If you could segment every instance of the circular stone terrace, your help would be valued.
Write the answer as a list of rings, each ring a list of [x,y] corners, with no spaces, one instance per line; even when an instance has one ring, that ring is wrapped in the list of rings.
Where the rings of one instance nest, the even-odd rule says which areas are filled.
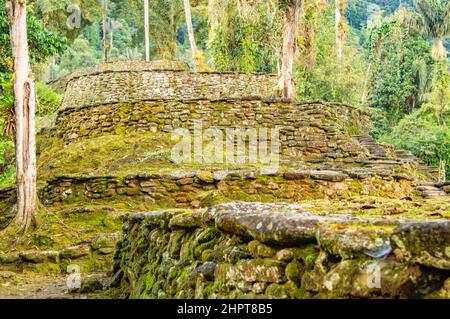
[[[11,252],[0,242],[0,269],[58,269],[76,260],[86,271],[115,270],[108,286],[118,286],[126,296],[183,298],[200,297],[267,297],[274,298],[353,297],[357,298],[444,296],[450,293],[448,276],[450,239],[448,225],[450,184],[436,182],[436,172],[408,153],[377,142],[369,136],[367,114],[358,108],[342,104],[317,101],[297,102],[280,99],[276,91],[276,75],[205,72],[190,72],[182,62],[162,61],[149,63],[121,61],[82,70],[64,79],[65,95],[55,122],[38,133],[38,189],[43,211],[37,215],[43,220],[33,239],[33,249],[28,242],[20,243]],[[170,154],[177,142],[172,140],[172,131],[179,128],[195,134],[194,124],[200,119],[206,128],[217,128],[221,131],[238,128],[279,128],[280,147],[278,171],[265,173],[259,163],[175,163]],[[0,229],[14,217],[14,188],[0,190]],[[361,285],[372,265],[381,268],[381,289]],[[141,260],[155,267],[141,267]],[[257,143],[266,140],[258,136]]]

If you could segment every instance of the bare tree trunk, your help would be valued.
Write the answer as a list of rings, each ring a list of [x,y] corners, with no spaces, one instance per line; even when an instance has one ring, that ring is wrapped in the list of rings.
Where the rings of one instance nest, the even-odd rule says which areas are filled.
[[[109,46],[112,50],[113,46],[113,41],[114,31],[114,27],[111,21],[110,28],[110,42]]]
[[[338,65],[342,61],[343,55],[343,45],[345,33],[344,24],[344,19],[343,12],[345,4],[344,1],[346,0],[335,0],[335,21],[336,43],[336,50]]]
[[[237,4],[236,2],[237,6],[238,16],[241,17],[242,17],[242,6],[243,8],[242,0],[237,0]]]
[[[107,31],[107,27],[108,7],[108,0],[103,0],[103,20],[102,24],[103,28],[102,33],[103,31],[103,43],[104,57],[104,61],[105,63],[108,62],[108,50]]]
[[[368,85],[371,74],[372,63],[369,63],[365,76],[364,82],[363,91],[361,98],[361,101],[364,105],[367,101],[368,97]]]
[[[145,36],[145,58],[148,63],[150,60],[150,50],[149,31],[149,5],[148,0],[144,0],[144,25],[145,33],[144,38]]]
[[[174,1],[171,1],[170,4],[169,20],[171,39],[168,46],[168,51],[164,50],[166,55],[171,59],[174,59],[176,54],[176,35],[175,14],[175,5]]]
[[[301,5],[302,5],[302,0],[291,0],[290,5],[285,14],[283,25],[283,43],[281,57],[281,74],[279,82],[279,86],[282,92],[282,96],[285,98],[294,98],[295,94],[293,79],[293,67],[295,55],[297,48],[298,25],[299,25]]]
[[[187,27],[189,38],[190,43],[192,60],[195,62],[196,50],[197,52],[195,38],[192,22],[191,12],[190,5],[190,1],[188,0],[184,0],[184,3],[185,15]]]
[[[36,159],[34,118],[35,110],[35,92],[34,83],[30,76],[29,59],[27,39],[26,12],[26,3],[22,0],[9,0],[10,33],[12,53],[14,60],[14,90],[16,122],[16,158],[17,208],[16,223],[21,231],[26,232],[31,226],[35,226],[36,196]]]
[[[446,161],[442,159],[440,159],[439,170],[439,181],[441,182],[445,182],[446,180]]]
[[[439,61],[443,60],[447,58],[447,52],[445,47],[443,43],[443,39],[442,37],[440,38],[436,38],[434,41],[432,48],[432,55],[434,60]]]

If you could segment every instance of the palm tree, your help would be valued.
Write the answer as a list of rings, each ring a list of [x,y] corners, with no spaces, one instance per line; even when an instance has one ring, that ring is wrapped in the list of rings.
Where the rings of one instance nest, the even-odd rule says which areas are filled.
[[[447,53],[443,43],[445,38],[450,35],[450,2],[447,0],[414,0],[414,4],[418,12],[412,12],[404,8],[399,9],[397,14],[402,24],[412,31],[424,36],[431,37],[433,38],[432,54],[434,59],[438,61],[446,59]]]

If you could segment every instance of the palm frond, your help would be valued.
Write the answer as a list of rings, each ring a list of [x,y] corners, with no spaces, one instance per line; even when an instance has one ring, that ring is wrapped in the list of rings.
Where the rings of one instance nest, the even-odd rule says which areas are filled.
[[[416,33],[422,35],[427,35],[429,31],[428,26],[423,17],[419,13],[409,10],[404,7],[399,8],[396,13],[396,18],[403,27],[410,33]]]
[[[426,25],[428,35],[437,38],[448,36],[449,32],[450,21],[449,14],[450,5],[448,1],[442,0],[415,0],[414,4]]]

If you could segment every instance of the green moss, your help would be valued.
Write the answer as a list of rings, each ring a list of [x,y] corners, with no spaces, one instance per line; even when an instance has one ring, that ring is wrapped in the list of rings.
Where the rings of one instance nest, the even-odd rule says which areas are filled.
[[[297,285],[299,286],[301,285],[302,273],[304,269],[304,266],[294,259],[293,261],[289,263],[286,267],[285,272],[287,279],[293,282]]]
[[[204,250],[210,250],[214,247],[215,243],[215,241],[209,241],[211,242],[204,243],[197,246],[194,250],[194,255],[195,259],[199,260],[202,258]]]
[[[265,296],[269,298],[282,299],[295,298],[297,295],[298,288],[297,287],[293,282],[289,281],[287,283],[283,284],[277,284],[273,283],[268,286],[265,291]]]
[[[182,167],[171,160],[171,150],[176,143],[170,139],[170,134],[161,134],[149,132],[132,132],[118,128],[114,134],[109,134],[73,142],[67,145],[58,137],[38,136],[38,144],[41,151],[38,161],[38,180],[47,181],[57,176],[110,175],[121,177],[138,172],[159,173],[183,170],[203,170],[207,171],[225,169],[233,169],[255,166],[243,164],[227,165],[219,164],[203,165],[184,163]],[[150,122],[157,122],[161,119],[154,118]]]
[[[252,240],[248,245],[248,250],[253,257],[256,258],[262,257],[263,258],[271,257],[275,255],[276,251],[272,248],[264,244],[263,244],[256,240]]]
[[[61,268],[59,264],[59,263],[54,264],[52,263],[46,263],[42,264],[37,264],[34,266],[37,272],[44,275],[60,274],[61,272]]]
[[[157,279],[154,273],[147,273],[144,278],[145,284],[145,291],[147,292],[151,291],[156,282]]]
[[[201,259],[203,261],[210,261],[214,259],[214,250],[212,249],[206,249],[202,252]]]
[[[213,284],[208,284],[204,287],[203,292],[203,296],[204,294],[205,298],[210,298],[212,294],[218,294],[221,290],[221,289],[224,284],[223,280],[219,278],[212,283]]]

